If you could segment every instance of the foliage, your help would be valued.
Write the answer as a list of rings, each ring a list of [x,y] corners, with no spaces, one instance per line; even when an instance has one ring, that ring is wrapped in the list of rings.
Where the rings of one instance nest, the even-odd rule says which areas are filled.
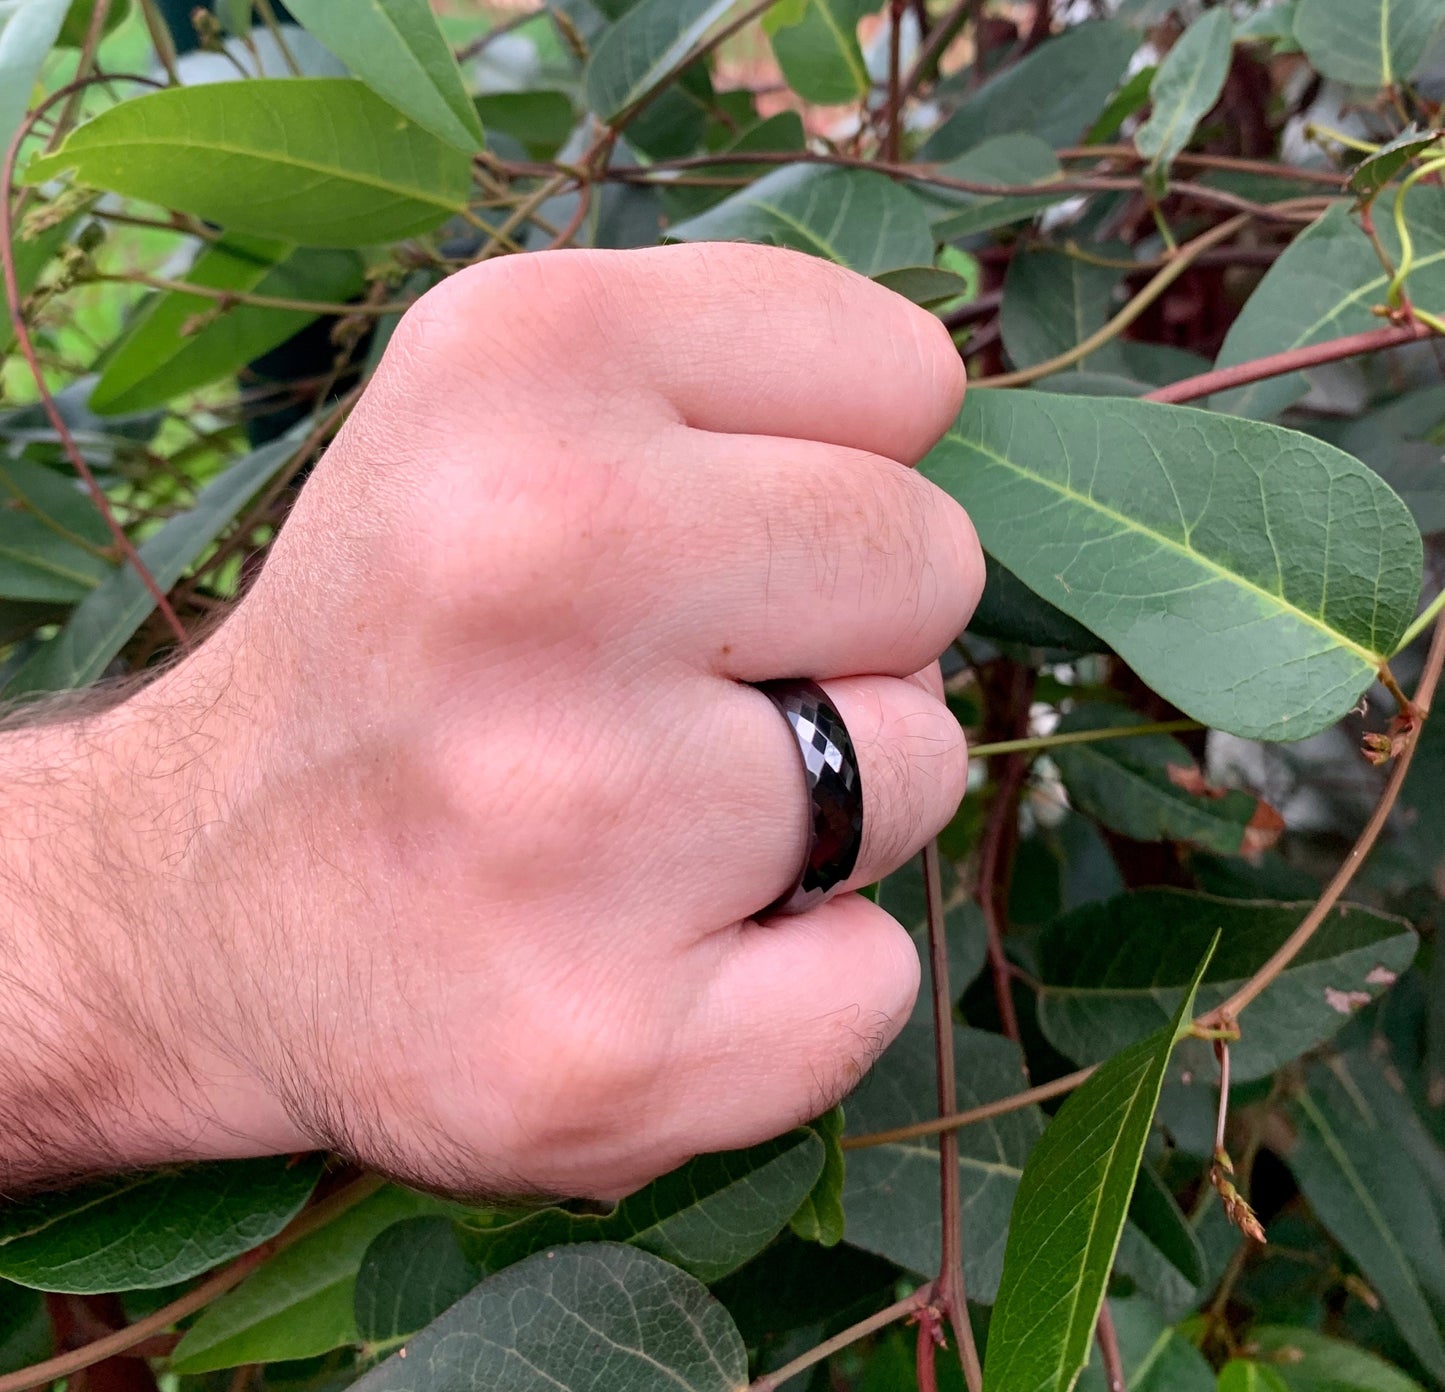
[[[950,699],[977,748],[972,789],[943,838],[939,897],[912,866],[879,886],[879,900],[950,967],[842,1112],[735,1155],[703,1156],[612,1207],[468,1208],[298,1158],[181,1169],[0,1206],[0,1392],[50,1382],[88,1361],[91,1392],[110,1392],[100,1352],[47,1363],[83,1309],[80,1338],[135,1348],[123,1376],[165,1374],[168,1392],[236,1387],[530,1389],[892,1389],[1376,1392],[1445,1387],[1445,958],[1440,949],[1445,727],[1426,719],[1445,658],[1439,623],[1445,405],[1438,334],[1445,332],[1445,0],[554,0],[504,19],[425,0],[219,0],[213,16],[153,0],[0,0],[0,144],[12,144],[0,303],[0,687],[7,698],[63,690],[155,664],[235,597],[263,558],[310,464],[346,418],[405,306],[436,281],[476,261],[558,247],[730,238],[778,243],[838,262],[932,309],[952,332],[973,383],[959,420],[920,467],[969,508],[990,559],[985,601],[945,663]]]

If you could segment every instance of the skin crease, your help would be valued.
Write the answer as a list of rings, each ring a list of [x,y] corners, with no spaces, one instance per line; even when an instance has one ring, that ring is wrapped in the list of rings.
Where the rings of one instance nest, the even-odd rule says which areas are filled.
[[[621,1195],[700,1152],[746,1146],[818,1113],[851,1088],[909,1015],[920,968],[909,936],[874,904],[848,892],[801,917],[752,921],[791,881],[804,854],[806,801],[793,735],[752,681],[788,675],[822,680],[854,734],[865,793],[865,839],[854,888],[897,868],[947,822],[965,790],[964,738],[942,701],[935,659],[964,626],[982,587],[982,554],[963,510],[909,468],[955,418],[965,386],[959,357],[936,319],[868,281],[811,257],[758,246],[693,245],[632,252],[559,252],[496,260],[451,277],[405,316],[363,400],[305,488],[258,581],[221,630],[152,685],[99,717],[0,737],[14,835],[0,842],[0,906],[14,909],[10,956],[35,968],[0,977],[0,1018],[12,1055],[0,1058],[0,1116],[26,1096],[66,1096],[86,1122],[33,1121],[25,1154],[0,1152],[0,1181],[33,1182],[69,1167],[333,1148],[409,1181],[456,1192]],[[20,789],[50,788],[42,813]]]

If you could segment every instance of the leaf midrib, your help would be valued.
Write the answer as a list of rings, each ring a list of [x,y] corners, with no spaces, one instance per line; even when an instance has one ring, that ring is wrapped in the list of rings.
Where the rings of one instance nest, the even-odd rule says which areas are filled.
[[[1241,589],[1254,593],[1272,606],[1293,616],[1330,639],[1333,644],[1350,652],[1373,671],[1379,667],[1385,658],[1334,629],[1322,619],[1302,609],[1292,601],[1275,594],[1202,553],[1162,533],[1143,526],[1135,520],[1074,489],[1031,472],[976,440],[968,439],[956,431],[950,431],[946,438],[1007,468],[1026,482],[1035,483],[1079,504],[1104,517],[1119,523],[1130,532],[1147,537],[1160,546],[1173,551]]]
[[[832,0],[816,0],[818,10],[833,37],[840,54],[852,75],[855,87],[861,93],[866,93],[872,85],[865,69],[859,65],[850,48],[849,42],[832,11]]]

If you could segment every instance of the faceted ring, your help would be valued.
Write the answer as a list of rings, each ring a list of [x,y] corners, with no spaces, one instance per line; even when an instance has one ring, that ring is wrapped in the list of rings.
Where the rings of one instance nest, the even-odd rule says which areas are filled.
[[[763,914],[800,914],[822,902],[855,868],[862,840],[863,808],[861,779],[853,744],[843,719],[822,688],[807,679],[790,679],[760,683],[758,687],[773,703],[792,729],[800,752],[810,806],[809,843],[801,871],[793,884]]]

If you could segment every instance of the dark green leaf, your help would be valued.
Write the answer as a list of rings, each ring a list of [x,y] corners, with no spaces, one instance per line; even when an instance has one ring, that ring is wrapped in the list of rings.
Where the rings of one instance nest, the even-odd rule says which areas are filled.
[[[95,551],[112,545],[112,538],[97,508],[80,487],[53,471],[22,459],[0,460],[0,598],[71,603],[78,601],[114,572],[114,566]]]
[[[1180,1333],[1169,1326],[1149,1300],[1141,1297],[1108,1301],[1117,1333],[1128,1392],[1214,1392],[1214,1375],[1203,1355]],[[1078,1392],[1109,1392],[1096,1353],[1078,1382]]]
[[[1298,433],[1182,407],[1020,392],[974,390],[953,429],[925,460],[921,469],[968,508],[985,547],[1035,591],[1103,637],[1155,690],[1205,724],[1251,738],[1300,739],[1334,722],[1354,705],[1411,620],[1419,593],[1421,554],[1419,533],[1403,503],[1371,472],[1343,453]]]
[[[173,1372],[190,1374],[253,1363],[305,1358],[360,1340],[354,1313],[354,1294],[362,1258],[375,1237],[393,1225],[421,1214],[437,1213],[441,1201],[389,1185],[271,1259],[246,1281],[208,1307],[186,1333],[170,1358]]]
[[[1061,168],[1051,149],[1032,134],[1014,133],[992,138],[942,167],[941,173],[952,179],[988,186],[1010,187],[1043,183],[1060,178]],[[961,238],[1027,220],[1066,196],[1054,193],[1007,195],[968,193],[931,185],[926,189],[929,199],[949,209],[933,217],[933,234],[941,239]]]
[[[1198,1238],[1171,1191],[1146,1162],[1140,1167],[1128,1211],[1129,1223],[1174,1269],[1189,1287],[1200,1288],[1207,1276],[1203,1251]]]
[[[1299,0],[1293,23],[1294,36],[1313,66],[1328,78],[1373,91],[1404,83],[1413,73],[1445,19],[1445,14],[1437,0]]]
[[[355,1328],[370,1345],[387,1345],[406,1338],[427,1325],[477,1285],[486,1273],[466,1255],[453,1221],[440,1215],[406,1220],[386,1228],[368,1246],[354,1281]]]
[[[589,109],[609,124],[686,65],[689,55],[716,22],[726,14],[734,0],[641,0],[606,31],[594,49],[586,72],[586,96]]]
[[[1365,200],[1371,198],[1389,183],[1417,157],[1439,141],[1441,135],[1434,131],[1422,131],[1412,126],[1360,161],[1350,173],[1349,188]]]
[[[844,1236],[846,1219],[843,1204],[843,1189],[846,1173],[846,1158],[840,1144],[845,1122],[843,1108],[838,1104],[810,1124],[824,1145],[824,1163],[813,1188],[789,1220],[792,1231],[801,1238],[828,1247],[836,1245]]]
[[[785,246],[816,254],[869,276],[930,261],[935,247],[922,202],[912,193],[877,172],[802,164],[779,168],[704,213],[669,228],[668,236],[685,241],[749,241]]]
[[[427,0],[365,0],[337,5],[336,0],[296,0],[288,5],[293,15],[377,94],[425,129],[469,155],[483,144],[483,132],[476,110],[467,95],[457,63]]]
[[[1249,1332],[1249,1352],[1274,1367],[1290,1392],[1423,1392],[1418,1383],[1370,1352],[1306,1328],[1256,1327]]]
[[[920,150],[920,158],[932,161],[949,160],[993,137],[1025,130],[1052,147],[1074,144],[1088,128],[1119,83],[1138,44],[1138,37],[1123,23],[1106,21],[1077,25],[1046,41],[1021,61],[989,80],[936,129]]]
[[[0,0],[0,150],[7,147],[29,108],[32,93],[45,59],[56,39],[66,15],[69,0]]]
[[[980,909],[967,893],[951,865],[945,860],[941,868],[945,903],[945,924],[951,993],[956,999],[978,977],[986,961],[987,933]],[[931,1021],[929,956],[926,895],[920,857],[916,857],[879,883],[876,902],[910,931],[921,961],[924,981],[915,1004],[914,1018],[925,1023]]]
[[[770,38],[775,57],[790,88],[808,102],[837,105],[856,101],[870,93],[871,83],[856,31],[863,16],[879,8],[875,0],[783,0],[764,15],[763,26]]]
[[[1062,746],[1050,751],[1075,807],[1115,831],[1139,841],[1178,841],[1223,854],[1257,854],[1273,845],[1284,825],[1277,813],[1248,793],[1209,786],[1187,748],[1171,735],[1152,734]],[[1083,702],[1060,720],[1057,733],[1126,728],[1146,723],[1144,717],[1127,708],[1109,704]]]
[[[1032,591],[1010,571],[991,556],[986,556],[986,582],[979,604],[970,621],[968,631],[994,640],[1083,653],[1103,651],[1108,648],[1093,633]]]
[[[1055,1048],[1079,1063],[1097,1062],[1155,1030],[1172,1014],[1189,983],[1187,962],[1198,958],[1217,932],[1220,942],[1198,991],[1201,1011],[1221,1003],[1269,959],[1309,910],[1309,903],[1281,904],[1198,895],[1175,889],[1145,889],[1082,907],[1049,925],[1038,945],[1039,1025]],[[1234,1077],[1241,1082],[1263,1077],[1311,1047],[1333,1036],[1359,1007],[1380,994],[1411,963],[1418,942],[1414,931],[1402,920],[1354,905],[1334,912],[1251,1010],[1243,1038],[1230,1048]]]
[[[622,1242],[654,1253],[706,1281],[716,1280],[747,1261],[783,1230],[815,1185],[824,1167],[825,1145],[813,1129],[799,1128],[778,1139],[741,1151],[701,1156],[624,1199],[608,1214],[577,1214],[556,1208],[541,1210],[507,1226],[464,1230],[468,1253],[490,1271],[499,1271],[546,1247],[573,1243]]]
[[[1005,279],[1000,325],[1004,345],[1015,367],[1031,367],[1064,353],[1101,328],[1114,311],[1116,293],[1123,279],[1120,270],[1095,264],[1055,249],[1023,249],[1012,258]],[[1072,370],[1126,374],[1122,351],[1118,341],[1114,341],[1074,364]]]
[[[1170,1055],[1190,1020],[1195,986],[1188,987],[1170,1025],[1111,1059],[1064,1103],[1030,1156],[1014,1205],[998,1299],[990,1322],[984,1392],[1069,1392],[1087,1361],[1096,1323]],[[1200,964],[1194,985],[1208,967],[1208,957]]]
[[[72,0],[56,43],[58,47],[82,48],[85,43],[97,0]],[[129,12],[129,0],[112,0],[103,24],[102,37],[108,36],[125,20]]]
[[[152,610],[155,603],[132,566],[119,568],[79,604],[60,633],[45,643],[13,676],[5,691],[12,696],[67,689],[95,681]],[[292,458],[298,445],[290,439],[281,439],[240,460],[202,489],[192,509],[175,515],[139,548],[139,554],[161,590],[168,590],[205,551],[246,504]]]
[[[1217,1384],[1217,1392],[1290,1392],[1276,1370],[1267,1365],[1244,1359],[1232,1359],[1220,1372]]]
[[[1362,1096],[1351,1086],[1345,1065],[1316,1065],[1308,1071],[1305,1088],[1289,1104],[1297,1140],[1286,1158],[1305,1197],[1317,1217],[1355,1261],[1412,1351],[1433,1377],[1445,1381],[1445,1343],[1430,1303],[1445,1298],[1445,1250],[1438,1218],[1424,1178]]]
[[[613,1392],[741,1392],[748,1380],[746,1350],[728,1315],[697,1280],[647,1252],[606,1242],[540,1252],[486,1281],[407,1344],[406,1348],[351,1385],[359,1392]]]
[[[237,231],[309,245],[339,247],[373,245],[428,231],[465,208],[471,182],[467,155],[406,120],[362,83],[350,78],[288,78],[216,83],[158,91],[113,105],[73,132],[55,155],[32,161],[24,177],[34,184],[73,168],[79,182],[196,215]]]
[[[1371,310],[1384,302],[1388,278],[1368,239],[1353,218],[1348,207],[1338,203],[1296,239],[1270,269],[1229,331],[1215,365],[1225,367],[1326,340],[1379,327],[1381,321]],[[1405,207],[1417,260],[1407,283],[1412,297],[1423,305],[1445,302],[1445,189],[1424,186],[1413,191]],[[1215,395],[1209,404],[1216,410],[1258,418],[1274,416],[1304,395],[1309,385],[1303,373],[1288,373]],[[1393,264],[1398,264],[1400,248],[1391,218],[1378,219],[1377,232]]]
[[[849,1151],[844,1193],[848,1242],[884,1257],[921,1276],[937,1271],[941,1241],[938,1190],[939,1163],[936,1138],[921,1138]],[[1008,1113],[959,1131],[961,1192],[969,1241],[964,1246],[965,1272],[971,1299],[989,1304],[998,1289],[1010,1208],[1026,1158],[1043,1129],[1042,1113],[1032,1107]],[[924,1019],[909,1023],[846,1104],[849,1134],[856,1135],[909,1125],[937,1116],[933,1031]],[[1013,1095],[1028,1085],[1019,1048],[999,1035],[957,1028],[954,1039],[961,1109]]]
[[[219,309],[215,300],[177,292],[157,294],[137,317],[109,359],[89,404],[99,414],[126,413],[161,406],[179,396],[227,377],[291,337],[319,316],[313,312],[239,305]],[[257,293],[264,296],[327,303],[344,303],[360,293],[364,285],[363,267],[355,252],[305,249],[268,264],[265,250],[252,256],[233,239],[212,247],[199,258],[186,278],[200,284]],[[286,251],[272,243],[270,253]],[[187,334],[192,320],[200,327]]]
[[[50,1291],[86,1293],[147,1289],[174,1284],[219,1264],[274,1236],[304,1204],[320,1173],[319,1160],[282,1158],[197,1165],[177,1170],[136,1174],[0,1207],[0,1274],[20,1284]]]
[[[913,266],[885,272],[874,277],[879,283],[919,305],[932,306],[951,299],[970,296],[975,287],[969,280],[954,272],[935,266]]]
[[[554,155],[567,139],[576,123],[576,114],[572,97],[564,90],[534,89],[521,91],[486,93],[476,98],[474,105],[481,120],[488,130],[503,132],[517,138],[533,158],[548,158]]]
[[[1210,9],[1193,22],[1161,63],[1150,88],[1152,114],[1135,135],[1136,148],[1155,168],[1168,169],[1175,157],[1186,148],[1198,125],[1219,99],[1231,63],[1233,22],[1227,9]]]
[[[44,1299],[37,1291],[0,1281],[0,1375],[16,1371],[50,1357],[53,1352],[52,1330]]]

